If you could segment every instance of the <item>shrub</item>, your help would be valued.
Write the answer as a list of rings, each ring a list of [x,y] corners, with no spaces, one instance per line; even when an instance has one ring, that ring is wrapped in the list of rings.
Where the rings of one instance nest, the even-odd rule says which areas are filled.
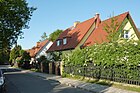
[[[90,47],[87,47],[83,49],[77,49],[71,52],[65,53],[63,54],[62,58],[64,62],[64,65],[77,65],[84,66],[85,64],[92,63],[95,65],[107,67],[118,66],[122,66],[127,68],[128,69],[137,67],[140,63],[140,44],[139,42],[135,42],[135,43],[131,41],[125,41],[122,43],[110,43],[96,44]]]

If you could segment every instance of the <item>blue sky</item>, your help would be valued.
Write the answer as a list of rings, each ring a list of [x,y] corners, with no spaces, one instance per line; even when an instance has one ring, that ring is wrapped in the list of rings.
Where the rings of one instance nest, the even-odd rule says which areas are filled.
[[[72,26],[75,21],[81,21],[81,22],[90,18],[94,17],[95,13],[99,13],[100,15],[101,20],[103,20],[109,18],[114,12],[114,15],[118,15],[125,12],[129,11],[136,25],[136,26],[140,28],[140,10],[139,12],[140,4],[140,0],[28,0],[26,1],[30,4],[28,5],[31,6],[37,7],[37,10],[35,11],[34,12],[30,22],[29,23],[30,28],[28,29],[23,30],[24,34],[24,39],[20,39],[18,40],[18,44],[22,46],[23,49],[29,49],[36,45],[36,42],[40,40],[43,33],[44,31],[48,35],[54,31],[58,29],[60,29],[64,30],[69,27]]]

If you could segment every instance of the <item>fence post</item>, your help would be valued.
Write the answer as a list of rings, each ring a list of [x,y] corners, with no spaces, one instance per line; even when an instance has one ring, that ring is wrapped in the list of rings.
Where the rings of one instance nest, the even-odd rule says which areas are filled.
[[[63,61],[61,61],[60,64],[60,75],[62,75],[64,70],[63,63]]]
[[[110,80],[113,81],[114,72],[113,67],[115,66],[111,67],[111,76]]]
[[[99,72],[98,79],[100,79],[101,75],[101,68],[103,67],[99,66]]]
[[[85,65],[84,68],[84,76],[85,78],[85,73],[86,73],[85,69]]]
[[[84,64],[84,78],[86,76],[87,70],[87,64]]]

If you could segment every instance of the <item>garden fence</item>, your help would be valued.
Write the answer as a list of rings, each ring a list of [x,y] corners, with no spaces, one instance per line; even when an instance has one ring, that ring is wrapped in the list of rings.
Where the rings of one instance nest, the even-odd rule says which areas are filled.
[[[92,64],[90,64],[90,65],[82,67],[80,66],[64,66],[64,71],[65,73],[75,75],[87,77],[99,79],[105,79],[117,82],[125,83],[130,84],[140,85],[140,68],[138,67],[132,69],[132,68],[121,67],[117,67],[113,66],[114,67],[110,67],[106,68],[108,67],[99,66],[95,66]]]

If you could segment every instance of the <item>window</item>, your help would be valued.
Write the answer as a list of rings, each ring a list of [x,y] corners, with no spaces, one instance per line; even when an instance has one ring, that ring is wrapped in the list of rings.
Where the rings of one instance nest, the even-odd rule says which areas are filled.
[[[128,31],[125,31],[124,34],[124,38],[127,39],[129,38]]]
[[[60,46],[60,40],[57,41],[57,46]]]
[[[67,42],[67,38],[64,38],[63,41],[64,46]]]

